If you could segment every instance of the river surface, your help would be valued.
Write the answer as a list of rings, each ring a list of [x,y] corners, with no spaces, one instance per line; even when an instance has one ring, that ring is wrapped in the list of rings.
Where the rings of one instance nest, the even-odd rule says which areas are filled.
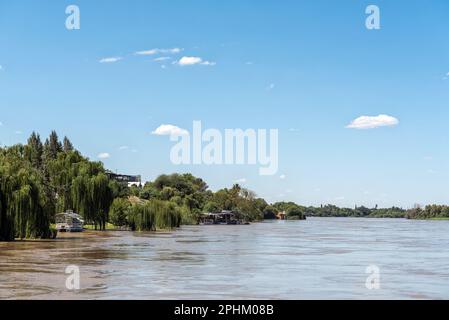
[[[449,221],[412,221],[400,219],[310,218],[306,221],[281,221],[257,223],[247,226],[187,226],[170,233],[99,232],[90,231],[77,234],[60,234],[56,240],[0,243],[0,299],[316,299],[449,299]],[[80,271],[80,289],[72,291],[66,288],[66,266],[77,265]],[[368,266],[375,266],[370,273],[366,273]]]

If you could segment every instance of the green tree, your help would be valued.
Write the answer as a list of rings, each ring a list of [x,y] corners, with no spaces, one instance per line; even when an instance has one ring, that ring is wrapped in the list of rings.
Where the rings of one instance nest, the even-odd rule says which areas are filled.
[[[109,220],[113,225],[118,226],[124,226],[128,225],[128,219],[127,219],[131,205],[129,201],[127,199],[121,198],[118,198],[114,199],[109,210]]]
[[[38,168],[39,170],[42,166],[43,148],[43,146],[39,134],[37,134],[33,131],[30,137],[28,138],[26,150],[26,156],[28,160],[34,168]]]
[[[69,139],[65,136],[63,140],[63,151],[67,153],[68,152],[74,151],[74,149],[73,145]]]

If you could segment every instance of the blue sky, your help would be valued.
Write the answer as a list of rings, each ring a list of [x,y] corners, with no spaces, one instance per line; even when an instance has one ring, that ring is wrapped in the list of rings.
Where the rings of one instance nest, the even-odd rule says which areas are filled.
[[[415,203],[449,203],[449,141],[449,79],[449,4],[446,0],[418,1],[198,1],[8,1],[0,0],[0,144],[7,145],[25,141],[33,129],[45,137],[54,128],[61,136],[68,135],[78,149],[95,161],[102,152],[111,156],[102,160],[107,168],[152,179],[161,173],[190,172],[205,179],[214,190],[241,180],[245,186],[271,201],[290,200],[305,204],[333,203],[342,206],[367,205],[411,207]],[[274,176],[258,176],[258,166],[174,166],[168,158],[172,144],[167,137],[150,134],[162,124],[171,124],[190,130],[193,120],[201,120],[205,128],[279,128],[279,173]],[[364,130],[345,128],[349,123],[360,116],[376,116],[384,113],[399,120],[397,125]],[[81,29],[69,31],[65,27],[65,8],[72,3],[78,5],[81,13]],[[365,29],[365,9],[371,3],[380,7],[381,30]],[[183,66],[172,64],[184,57],[198,57],[210,64]],[[181,52],[165,51],[143,55],[134,53],[156,49],[180,48]],[[122,58],[116,62],[100,63],[103,58]],[[171,60],[153,61],[166,56]]]

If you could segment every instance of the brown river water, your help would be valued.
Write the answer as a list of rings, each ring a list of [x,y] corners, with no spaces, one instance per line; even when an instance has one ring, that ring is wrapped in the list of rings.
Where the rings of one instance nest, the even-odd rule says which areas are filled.
[[[59,234],[57,240],[43,241],[19,241],[12,243],[0,243],[0,299],[316,299],[449,299],[449,221],[411,221],[399,219],[316,218],[310,218],[306,221],[282,221],[255,223],[248,226],[187,226],[169,233],[93,232]],[[70,265],[78,266],[80,271],[80,290],[67,290],[65,268]],[[366,285],[366,268],[372,265],[378,268],[379,288],[369,290]]]

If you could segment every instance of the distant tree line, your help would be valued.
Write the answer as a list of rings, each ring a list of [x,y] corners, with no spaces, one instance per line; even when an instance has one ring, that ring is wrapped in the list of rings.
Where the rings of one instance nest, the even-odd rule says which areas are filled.
[[[418,207],[413,209],[408,210],[407,213],[406,217],[410,219],[449,219],[449,206],[445,205],[429,205],[423,208]]]
[[[323,217],[355,217],[388,218],[406,218],[406,210],[398,207],[384,208],[378,208],[377,206],[373,208],[369,208],[362,206],[356,206],[353,208],[341,208],[334,205],[327,204],[329,205],[323,205],[319,207],[302,207],[303,211],[306,216]]]

